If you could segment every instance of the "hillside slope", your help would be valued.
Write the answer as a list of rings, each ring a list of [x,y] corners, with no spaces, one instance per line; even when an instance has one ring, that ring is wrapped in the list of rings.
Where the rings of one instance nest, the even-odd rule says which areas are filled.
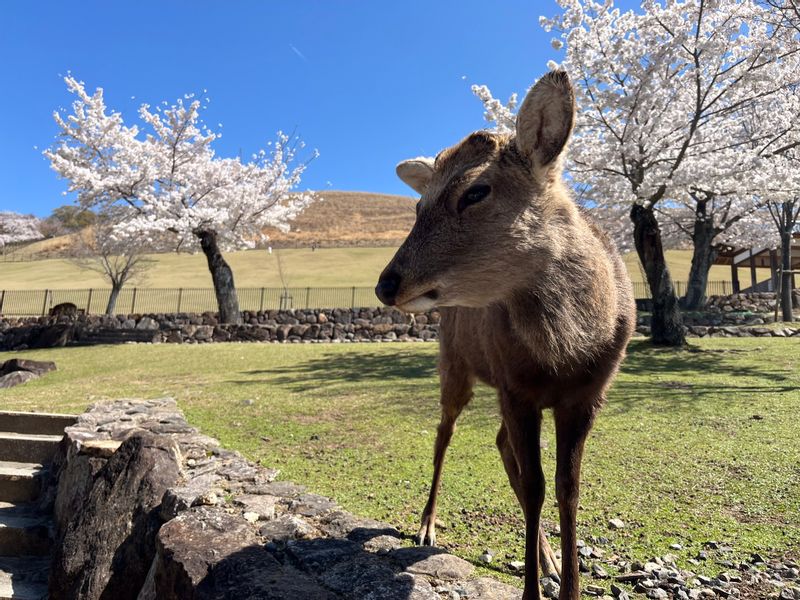
[[[317,193],[318,199],[296,218],[289,233],[285,233],[273,228],[264,231],[270,236],[273,247],[294,247],[309,246],[313,243],[323,247],[342,246],[378,246],[399,245],[413,226],[415,215],[415,199],[409,197],[361,192],[325,191]]]
[[[276,248],[341,247],[353,246],[370,247],[398,246],[413,226],[415,215],[415,199],[411,197],[364,192],[325,191],[316,193],[317,199],[291,223],[291,231],[283,232],[275,228],[265,228],[265,233],[269,236],[271,245]],[[47,258],[68,257],[75,242],[75,234],[70,234],[6,248],[7,259],[29,260]]]

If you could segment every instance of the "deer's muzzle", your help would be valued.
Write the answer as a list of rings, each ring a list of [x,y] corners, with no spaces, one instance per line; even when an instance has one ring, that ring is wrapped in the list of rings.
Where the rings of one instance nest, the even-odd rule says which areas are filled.
[[[389,271],[382,274],[375,289],[376,296],[385,304],[388,306],[393,306],[396,301],[396,296],[400,286],[401,278],[399,274],[394,271]]]

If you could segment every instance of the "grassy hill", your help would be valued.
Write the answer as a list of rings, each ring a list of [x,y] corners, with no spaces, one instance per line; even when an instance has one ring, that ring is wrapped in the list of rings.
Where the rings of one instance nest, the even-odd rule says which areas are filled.
[[[282,261],[287,285],[298,287],[327,287],[374,286],[378,276],[414,223],[414,199],[409,197],[358,192],[325,191],[317,193],[321,198],[296,219],[290,232],[268,231],[275,249],[271,255],[265,250],[231,252],[226,255],[234,271],[237,287],[281,287],[278,260]],[[16,250],[19,256],[39,258],[26,262],[0,262],[0,289],[67,289],[108,287],[98,274],[80,268],[63,257],[74,242],[70,235],[37,242]],[[211,280],[203,254],[169,254],[152,255],[153,265],[145,279],[136,283],[139,287],[162,288],[211,287]],[[687,281],[691,256],[690,251],[677,250],[666,253],[674,281]],[[625,257],[632,280],[638,283],[644,279],[635,253]],[[730,281],[729,267],[712,267],[711,280]],[[749,275],[741,273],[743,284]],[[768,274],[759,273],[760,280]]]
[[[405,196],[360,192],[323,191],[317,193],[317,200],[295,219],[289,232],[283,232],[275,228],[268,228],[264,230],[271,240],[271,245],[276,248],[306,248],[315,245],[325,247],[354,247],[398,246],[412,227],[415,217],[415,199]],[[75,243],[75,233],[16,246],[7,250],[8,257],[24,260],[48,258],[61,258],[68,255]]]
[[[403,240],[413,224],[415,217],[415,199],[409,197],[362,192],[318,191],[318,201],[314,202],[293,222],[291,231],[287,233],[274,229],[266,229],[274,247],[288,247],[309,246],[313,243],[326,247],[337,246],[397,246]]]
[[[253,250],[228,253],[226,256],[234,272],[237,287],[281,287],[278,265],[280,256],[288,286],[303,287],[374,286],[381,271],[389,261],[397,248],[393,246],[380,247],[358,247],[320,248],[313,251],[309,248],[279,249],[270,254],[264,250]],[[67,259],[47,259],[28,262],[0,262],[0,289],[64,289],[108,287],[98,274],[80,268]],[[137,284],[141,287],[161,288],[192,287],[211,287],[211,281],[205,258],[202,254],[171,254],[152,255],[153,264],[145,280]],[[674,281],[685,281],[688,277],[691,255],[689,251],[676,250],[666,253]],[[627,254],[625,259],[632,281],[643,281],[637,257],[633,254]],[[712,268],[710,280],[731,280],[729,267],[718,266]],[[748,276],[743,272],[739,275],[745,284]]]

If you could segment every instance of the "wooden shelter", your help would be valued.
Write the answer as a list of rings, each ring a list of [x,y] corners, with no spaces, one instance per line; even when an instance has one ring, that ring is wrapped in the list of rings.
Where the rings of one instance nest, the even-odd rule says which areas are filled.
[[[733,293],[748,292],[775,292],[778,288],[778,280],[780,276],[781,254],[781,248],[771,249],[766,247],[738,248],[729,246],[720,250],[714,263],[720,265],[730,265]],[[794,234],[791,250],[792,289],[797,289],[795,278],[795,272],[800,272],[800,234]],[[742,289],[738,270],[743,268],[749,270],[750,287]],[[770,277],[759,282],[757,269],[770,269]]]

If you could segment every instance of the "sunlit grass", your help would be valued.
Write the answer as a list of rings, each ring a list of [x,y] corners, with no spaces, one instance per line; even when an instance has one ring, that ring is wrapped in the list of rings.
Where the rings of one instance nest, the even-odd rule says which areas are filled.
[[[433,440],[439,417],[434,344],[287,345],[211,344],[207,345],[134,345],[28,351],[17,355],[56,361],[60,370],[16,389],[0,390],[0,403],[7,408],[78,412],[92,402],[109,398],[174,396],[193,424],[254,460],[281,470],[281,476],[333,497],[351,511],[391,522],[408,533],[414,532],[429,486]],[[712,339],[694,342],[694,351],[655,350],[642,341],[632,344],[630,355],[587,444],[578,534],[606,536],[617,553],[641,560],[668,552],[671,543],[682,543],[681,560],[692,557],[708,539],[729,542],[739,554],[797,552],[800,547],[800,448],[796,409],[800,404],[800,345],[796,340]],[[499,419],[493,390],[482,386],[461,418],[446,461],[439,517],[448,527],[439,531],[438,542],[473,562],[486,547],[498,553],[497,569],[523,556],[522,518],[493,444]],[[543,434],[547,482],[553,481],[553,434],[549,416]],[[621,531],[608,531],[608,519],[619,516],[629,525]],[[552,484],[545,507],[545,519],[554,522]],[[715,564],[698,566],[714,574]]]

